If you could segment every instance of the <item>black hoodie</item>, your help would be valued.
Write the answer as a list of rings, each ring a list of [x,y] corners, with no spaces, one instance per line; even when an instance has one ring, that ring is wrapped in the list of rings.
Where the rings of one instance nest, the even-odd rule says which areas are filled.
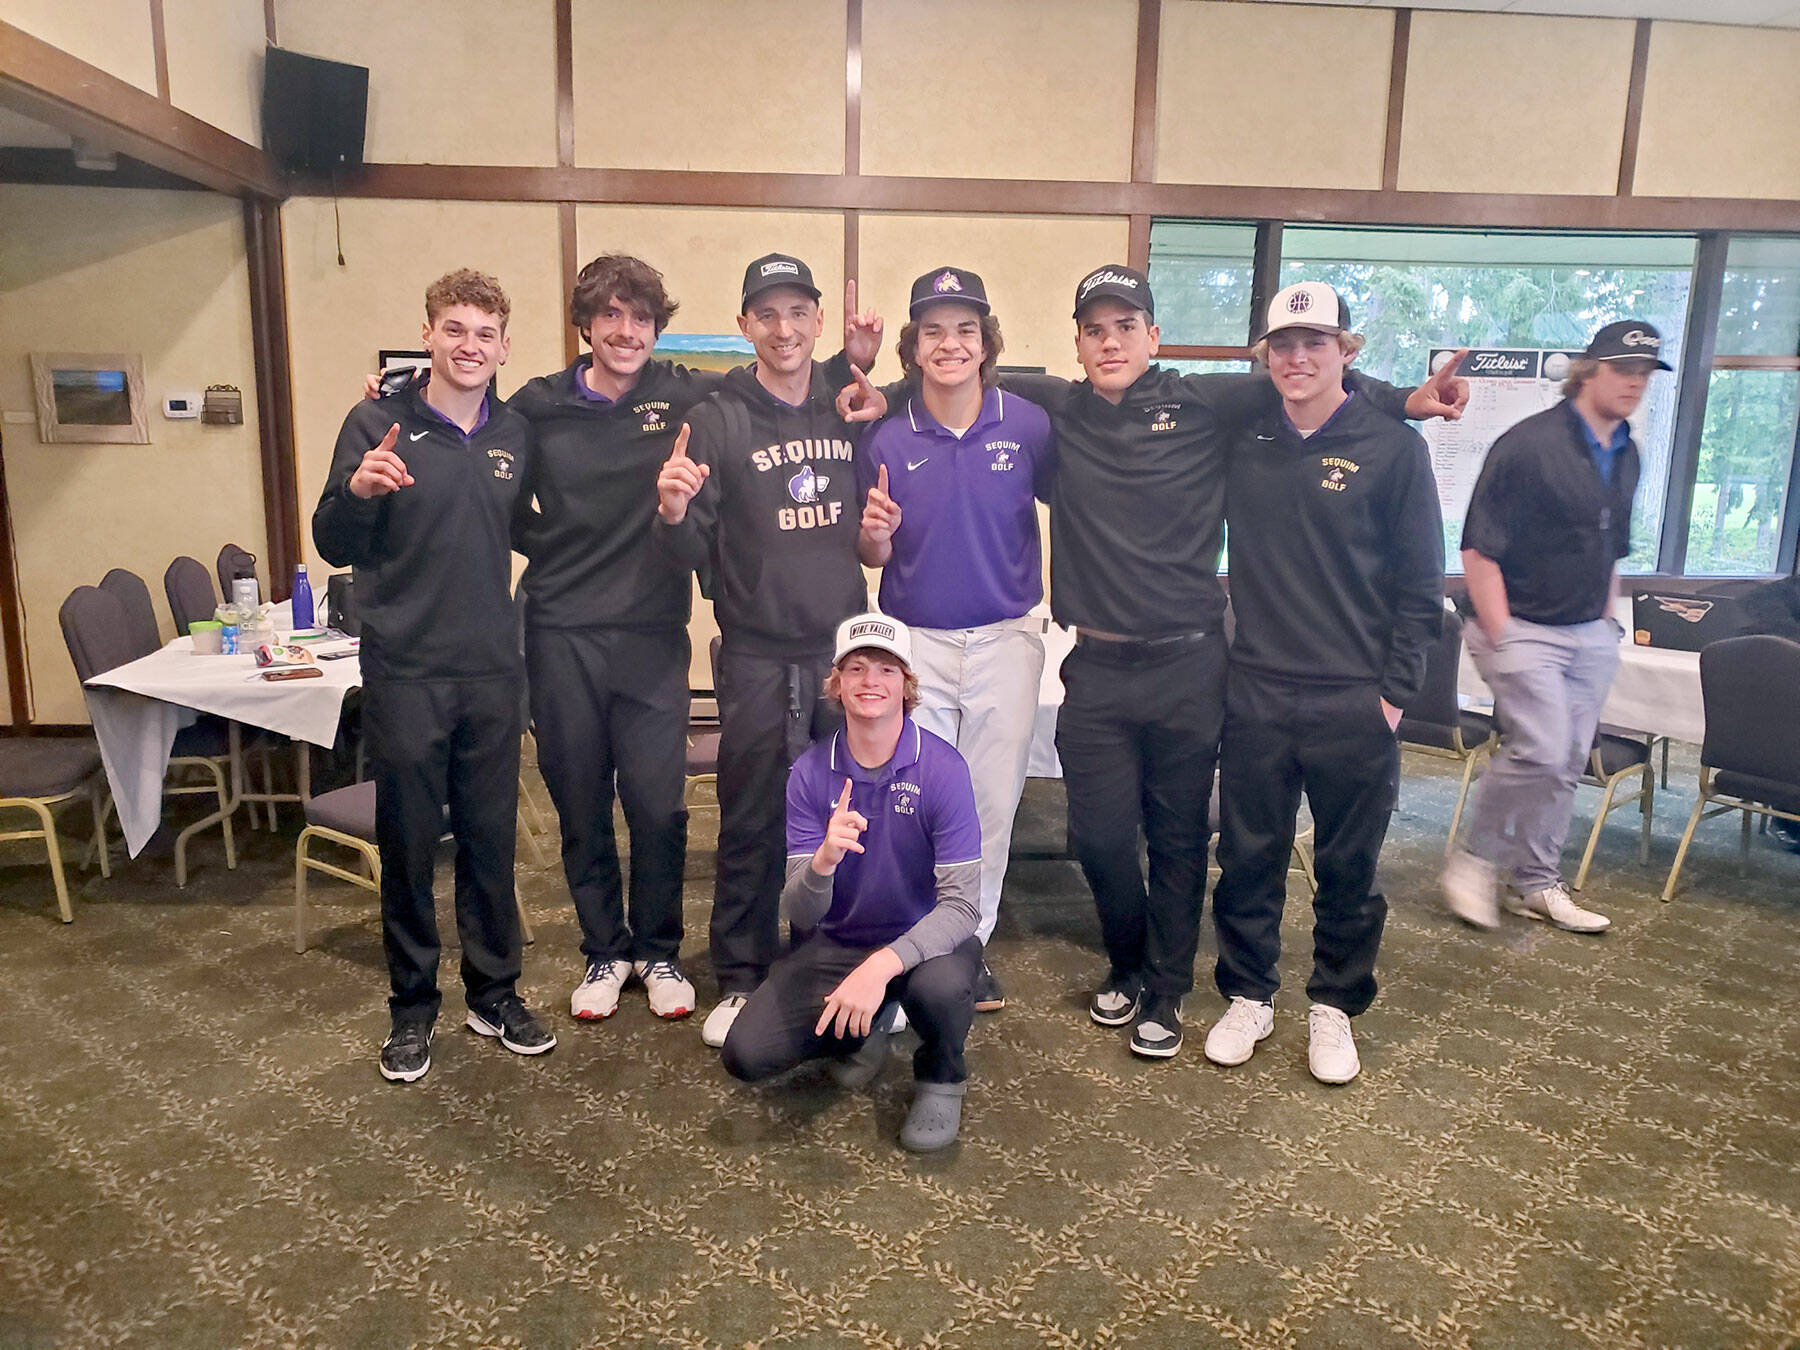
[[[681,568],[710,567],[713,598],[722,635],[741,649],[779,656],[828,651],[837,623],[867,607],[867,587],[855,554],[861,506],[854,473],[855,435],[833,408],[838,387],[819,363],[813,364],[807,401],[792,407],[763,389],[751,366],[728,372],[722,389],[690,410],[688,456],[711,467],[709,475],[678,526],[656,519],[653,535]]]
[[[525,420],[489,396],[487,420],[468,436],[425,404],[419,383],[388,399],[359,401],[344,420],[313,522],[314,543],[327,563],[355,569],[356,605],[362,628],[361,667],[366,678],[397,680],[465,679],[516,675],[522,661],[510,591],[512,529],[530,498],[532,432]],[[347,483],[365,455],[398,422],[401,431],[394,449],[415,482],[383,496],[363,500],[350,492]]]
[[[527,598],[527,622],[535,628],[617,627],[644,631],[685,629],[691,612],[689,572],[650,547],[657,503],[656,477],[692,404],[723,386],[725,375],[651,359],[632,390],[616,403],[583,395],[577,388],[593,358],[586,354],[563,371],[533,379],[514,394],[508,406],[531,422],[538,446],[532,481],[538,510],[527,517],[516,545],[530,560],[521,582]]]
[[[1237,622],[1231,657],[1233,666],[1298,682],[1336,685],[1378,684],[1382,698],[1405,709],[1422,687],[1427,651],[1442,629],[1444,526],[1425,440],[1416,431],[1379,413],[1367,399],[1352,395],[1320,428],[1304,439],[1280,406],[1237,435],[1228,470],[1227,513],[1231,542],[1231,595]]]

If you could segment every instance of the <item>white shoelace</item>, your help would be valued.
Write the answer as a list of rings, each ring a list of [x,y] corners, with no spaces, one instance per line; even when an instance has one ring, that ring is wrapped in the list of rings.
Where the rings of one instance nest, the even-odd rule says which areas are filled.
[[[643,978],[647,985],[652,981],[667,980],[679,981],[684,978],[671,961],[665,959],[651,962],[646,967]]]

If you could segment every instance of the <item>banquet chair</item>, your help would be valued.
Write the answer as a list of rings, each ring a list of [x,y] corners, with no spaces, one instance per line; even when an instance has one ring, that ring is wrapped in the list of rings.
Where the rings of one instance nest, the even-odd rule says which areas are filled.
[[[219,603],[211,578],[203,564],[191,557],[181,556],[173,560],[165,572],[163,581],[166,599],[178,635],[188,635],[192,622],[212,619]]]
[[[192,834],[216,824],[221,827],[228,869],[236,870],[236,853],[229,808],[229,736],[222,721],[201,721],[177,731],[167,764],[171,776],[191,770],[209,781],[194,783],[164,782],[163,796],[214,795],[219,809],[186,827],[176,836],[175,868],[178,887],[186,885],[186,846]],[[81,683],[142,656],[132,638],[132,624],[116,594],[91,585],[73,590],[59,609],[59,620],[69,653]]]
[[[1700,821],[1736,810],[1742,813],[1740,871],[1747,867],[1752,815],[1800,821],[1800,719],[1793,715],[1796,693],[1800,691],[1800,643],[1776,636],[1756,635],[1720,640],[1705,647],[1699,655],[1706,733],[1700,756],[1699,792],[1662,894],[1664,902],[1673,898],[1689,846]]]
[[[232,580],[239,575],[254,576],[256,557],[233,542],[222,547],[217,557],[215,568],[219,583],[221,595],[227,600],[232,597]]]
[[[1404,711],[1396,730],[1402,749],[1457,759],[1463,763],[1463,773],[1449,829],[1449,841],[1455,840],[1479,757],[1490,749],[1494,736],[1494,720],[1490,715],[1461,708],[1458,696],[1458,676],[1462,647],[1463,620],[1459,614],[1447,610],[1438,640],[1427,652],[1425,678],[1419,694]]]
[[[55,821],[51,808],[79,797],[88,801],[92,809],[95,849],[103,877],[111,877],[105,835],[106,783],[98,747],[91,739],[37,738],[9,738],[0,740],[0,809],[15,808],[35,813],[40,827],[0,831],[0,841],[44,840],[62,922],[71,923],[74,916],[69,897]]]
[[[148,586],[134,573],[124,568],[113,568],[106,573],[99,584],[99,589],[117,599],[123,612],[127,636],[132,648],[131,659],[152,654],[163,645]]]
[[[295,899],[295,952],[304,953],[310,945],[307,923],[308,879],[311,872],[320,872],[379,895],[382,872],[376,837],[376,784],[366,781],[314,796],[305,803],[306,824],[296,842]],[[359,857],[363,870],[356,872],[313,855],[312,846],[320,840],[349,849]],[[523,902],[514,890],[524,942],[535,940]]]

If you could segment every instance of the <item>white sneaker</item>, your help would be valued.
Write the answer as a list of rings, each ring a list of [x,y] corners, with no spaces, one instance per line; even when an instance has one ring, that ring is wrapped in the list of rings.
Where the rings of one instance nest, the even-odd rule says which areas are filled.
[[[673,1020],[687,1017],[694,1011],[697,1002],[695,989],[674,960],[635,961],[632,968],[645,985],[651,1010],[657,1017]]]
[[[1258,1043],[1270,1035],[1273,1027],[1272,1004],[1234,995],[1226,1012],[1208,1032],[1204,1047],[1205,1056],[1213,1062],[1225,1066],[1239,1065],[1250,1059]]]
[[[1492,863],[1466,850],[1456,849],[1447,859],[1441,880],[1446,907],[1454,914],[1473,926],[1491,930],[1500,926],[1496,893],[1496,869]]]
[[[747,1002],[747,996],[740,994],[732,994],[724,997],[708,1016],[703,1025],[702,1036],[704,1044],[713,1048],[722,1047],[737,1017]]]
[[[1315,1079],[1328,1084],[1342,1084],[1353,1080],[1360,1073],[1360,1063],[1356,1050],[1349,1017],[1339,1009],[1314,1002],[1309,1012],[1309,1068]]]
[[[1514,897],[1509,894],[1504,904],[1510,912],[1541,921],[1547,921],[1564,930],[1581,933],[1599,933],[1610,927],[1610,919],[1598,913],[1584,909],[1574,901],[1565,883],[1559,881],[1551,887]]]
[[[626,960],[602,961],[589,960],[584,978],[573,991],[570,1002],[572,1015],[579,1020],[600,1020],[611,1016],[617,1009],[623,984],[631,975],[632,966]]]

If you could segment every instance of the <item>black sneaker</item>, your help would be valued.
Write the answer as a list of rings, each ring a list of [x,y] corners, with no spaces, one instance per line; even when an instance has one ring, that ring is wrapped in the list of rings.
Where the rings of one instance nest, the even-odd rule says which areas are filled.
[[[524,1005],[518,995],[510,994],[483,1008],[470,1007],[466,1021],[468,1027],[483,1036],[498,1038],[507,1049],[522,1055],[534,1055],[544,1053],[556,1047],[556,1039]]]
[[[1006,996],[984,959],[974,985],[974,1010],[979,1013],[994,1013],[1006,1007]]]
[[[1132,1053],[1151,1058],[1170,1058],[1178,1053],[1182,1045],[1183,1030],[1179,1015],[1179,1001],[1165,996],[1147,995],[1143,1000],[1143,1006],[1130,1040]]]
[[[381,1048],[379,1066],[382,1076],[390,1081],[411,1082],[423,1077],[430,1068],[430,1045],[434,1030],[434,1022],[395,1017],[392,1022],[390,1033]]]
[[[1097,1024],[1109,1027],[1122,1026],[1132,1021],[1137,1015],[1141,998],[1141,983],[1135,978],[1123,978],[1109,975],[1109,979],[1091,998],[1089,1008],[1090,1017]]]

